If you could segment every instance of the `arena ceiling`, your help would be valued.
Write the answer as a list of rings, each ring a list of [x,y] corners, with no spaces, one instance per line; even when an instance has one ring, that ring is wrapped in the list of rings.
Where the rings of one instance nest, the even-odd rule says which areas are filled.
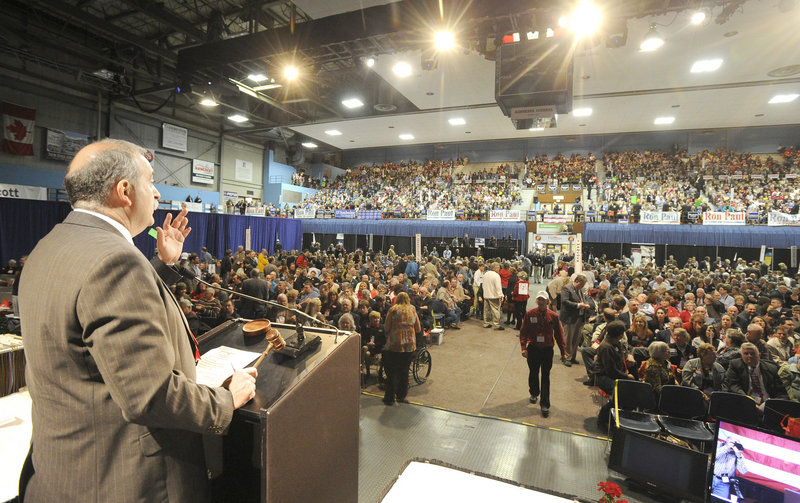
[[[260,142],[281,141],[292,147],[311,140],[319,152],[391,145],[646,131],[709,129],[794,124],[800,122],[800,99],[784,104],[768,104],[776,94],[800,94],[800,8],[798,0],[598,0],[603,13],[602,34],[576,44],[574,56],[574,108],[592,108],[591,116],[559,115],[557,128],[540,131],[516,130],[495,104],[492,43],[504,34],[556,26],[559,16],[570,13],[575,2],[544,0],[402,0],[313,0],[279,1],[251,0],[6,0],[0,12],[0,71],[7,85],[36,86],[67,95],[96,96],[98,92],[115,103]],[[438,68],[423,71],[420,62],[431,43],[432,31],[443,24],[452,28],[459,43],[456,50],[438,55]],[[666,42],[654,52],[641,52],[639,44],[653,24]],[[689,70],[697,60],[722,59],[722,65],[714,72],[693,73]],[[401,59],[410,63],[413,73],[403,79],[394,75],[392,66]],[[282,68],[291,61],[301,71],[297,81],[285,81]],[[609,35],[626,33],[626,41],[617,48],[605,43]],[[357,96],[365,105],[349,111],[341,101]],[[704,22],[694,25],[689,17],[700,9],[707,14]],[[270,79],[257,85],[246,77],[261,72]],[[250,118],[238,125],[226,118],[235,112]],[[200,100],[212,95],[221,105],[202,107]],[[653,124],[660,117],[675,117],[671,124]],[[400,133],[414,135],[412,140],[399,140]],[[463,125],[449,125],[452,118],[463,119]],[[257,90],[258,86],[274,84],[281,87]],[[325,133],[333,129],[343,134],[334,136]]]

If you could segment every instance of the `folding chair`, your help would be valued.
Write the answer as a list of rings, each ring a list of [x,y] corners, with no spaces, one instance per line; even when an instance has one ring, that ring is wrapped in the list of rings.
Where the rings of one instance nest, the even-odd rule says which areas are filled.
[[[748,396],[736,393],[728,392],[716,391],[711,394],[709,409],[709,414],[714,420],[726,419],[752,426],[758,426],[760,421],[760,415],[754,400]]]
[[[616,428],[624,428],[646,434],[656,434],[662,431],[658,423],[655,415],[643,411],[656,409],[655,398],[652,387],[649,383],[626,379],[617,379],[615,383],[614,398],[614,407],[611,412],[611,419]]]
[[[762,426],[767,429],[783,433],[781,422],[786,415],[796,418],[800,417],[800,402],[795,402],[790,400],[769,398],[765,403],[764,414],[762,422]]]
[[[698,442],[702,445],[705,453],[706,447],[713,441],[714,436],[702,420],[697,420],[705,417],[707,409],[703,394],[700,390],[678,385],[667,385],[662,387],[659,404],[659,409],[662,414],[658,416],[658,422],[666,432],[676,437],[687,441]]]

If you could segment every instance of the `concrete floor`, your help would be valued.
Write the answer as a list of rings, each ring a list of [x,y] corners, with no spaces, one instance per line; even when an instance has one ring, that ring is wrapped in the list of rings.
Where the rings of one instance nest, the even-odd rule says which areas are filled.
[[[484,329],[482,321],[472,319],[461,324],[462,330],[446,330],[442,345],[429,346],[433,368],[430,377],[424,384],[410,388],[408,400],[461,412],[486,415],[593,436],[605,436],[594,424],[599,409],[595,389],[581,384],[586,378],[584,366],[580,363],[569,368],[560,363],[560,352],[556,348],[551,376],[551,409],[549,418],[542,418],[539,405],[530,405],[527,382],[528,370],[525,359],[520,355],[519,332],[507,325],[504,331]],[[365,391],[382,395],[373,376]],[[532,284],[533,297],[544,286]],[[534,306],[532,299],[529,308]]]

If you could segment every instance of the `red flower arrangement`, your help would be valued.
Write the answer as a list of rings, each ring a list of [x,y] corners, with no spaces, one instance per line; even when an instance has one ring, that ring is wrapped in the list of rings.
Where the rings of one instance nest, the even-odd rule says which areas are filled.
[[[598,501],[601,503],[628,503],[627,500],[619,500],[615,499],[622,496],[622,491],[619,485],[611,482],[598,482],[598,490],[603,492],[604,494]]]

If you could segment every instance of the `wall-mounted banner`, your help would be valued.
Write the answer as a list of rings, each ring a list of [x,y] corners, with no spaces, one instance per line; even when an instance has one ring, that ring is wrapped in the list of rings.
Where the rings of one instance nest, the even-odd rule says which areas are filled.
[[[253,216],[262,216],[262,217],[266,216],[266,207],[253,207],[251,206],[246,208],[246,215]]]
[[[316,218],[316,209],[312,208],[294,208],[294,217],[297,218],[303,219]]]
[[[356,218],[364,220],[379,220],[383,218],[383,214],[382,210],[358,210]]]
[[[456,210],[450,209],[443,210],[439,209],[428,209],[426,220],[455,220],[456,214]]]
[[[173,210],[181,210],[185,206],[189,212],[198,212],[202,213],[204,210],[203,203],[173,201],[171,206]]]
[[[557,234],[561,233],[565,231],[567,227],[565,224],[553,223],[537,223],[536,227],[537,235],[546,234]]]
[[[90,143],[87,135],[67,131],[51,129],[47,128],[45,158],[62,161],[71,161],[79,150]]]
[[[5,198],[43,200],[47,200],[47,188],[22,185],[0,184],[0,197]]]
[[[746,212],[703,212],[703,225],[745,225],[746,221]]]
[[[541,234],[537,233],[534,239],[536,243],[547,244],[563,244],[567,245],[575,242],[576,236],[563,234],[558,235],[554,234]]]
[[[770,211],[768,217],[768,226],[800,226],[800,215],[796,214],[788,214],[780,212]]]
[[[162,147],[180,151],[182,152],[186,152],[188,148],[188,130],[181,127],[166,123],[162,123]]]
[[[248,182],[252,182],[253,174],[253,162],[240,159],[235,159],[235,180],[240,181]]]
[[[227,199],[231,199],[235,200],[238,199],[238,194],[237,192],[229,191],[223,191],[223,198]]]
[[[206,161],[197,159],[193,159],[192,164],[192,183],[214,184],[214,180],[215,166],[213,162]]]
[[[521,216],[520,214],[520,210],[492,210],[490,214],[490,220],[495,221],[520,221]]]
[[[558,224],[562,224],[567,222],[567,216],[563,214],[545,214],[543,217],[543,222],[545,223]]]
[[[641,211],[640,216],[640,223],[657,224],[665,224],[676,225],[680,224],[680,212],[649,211]]]

